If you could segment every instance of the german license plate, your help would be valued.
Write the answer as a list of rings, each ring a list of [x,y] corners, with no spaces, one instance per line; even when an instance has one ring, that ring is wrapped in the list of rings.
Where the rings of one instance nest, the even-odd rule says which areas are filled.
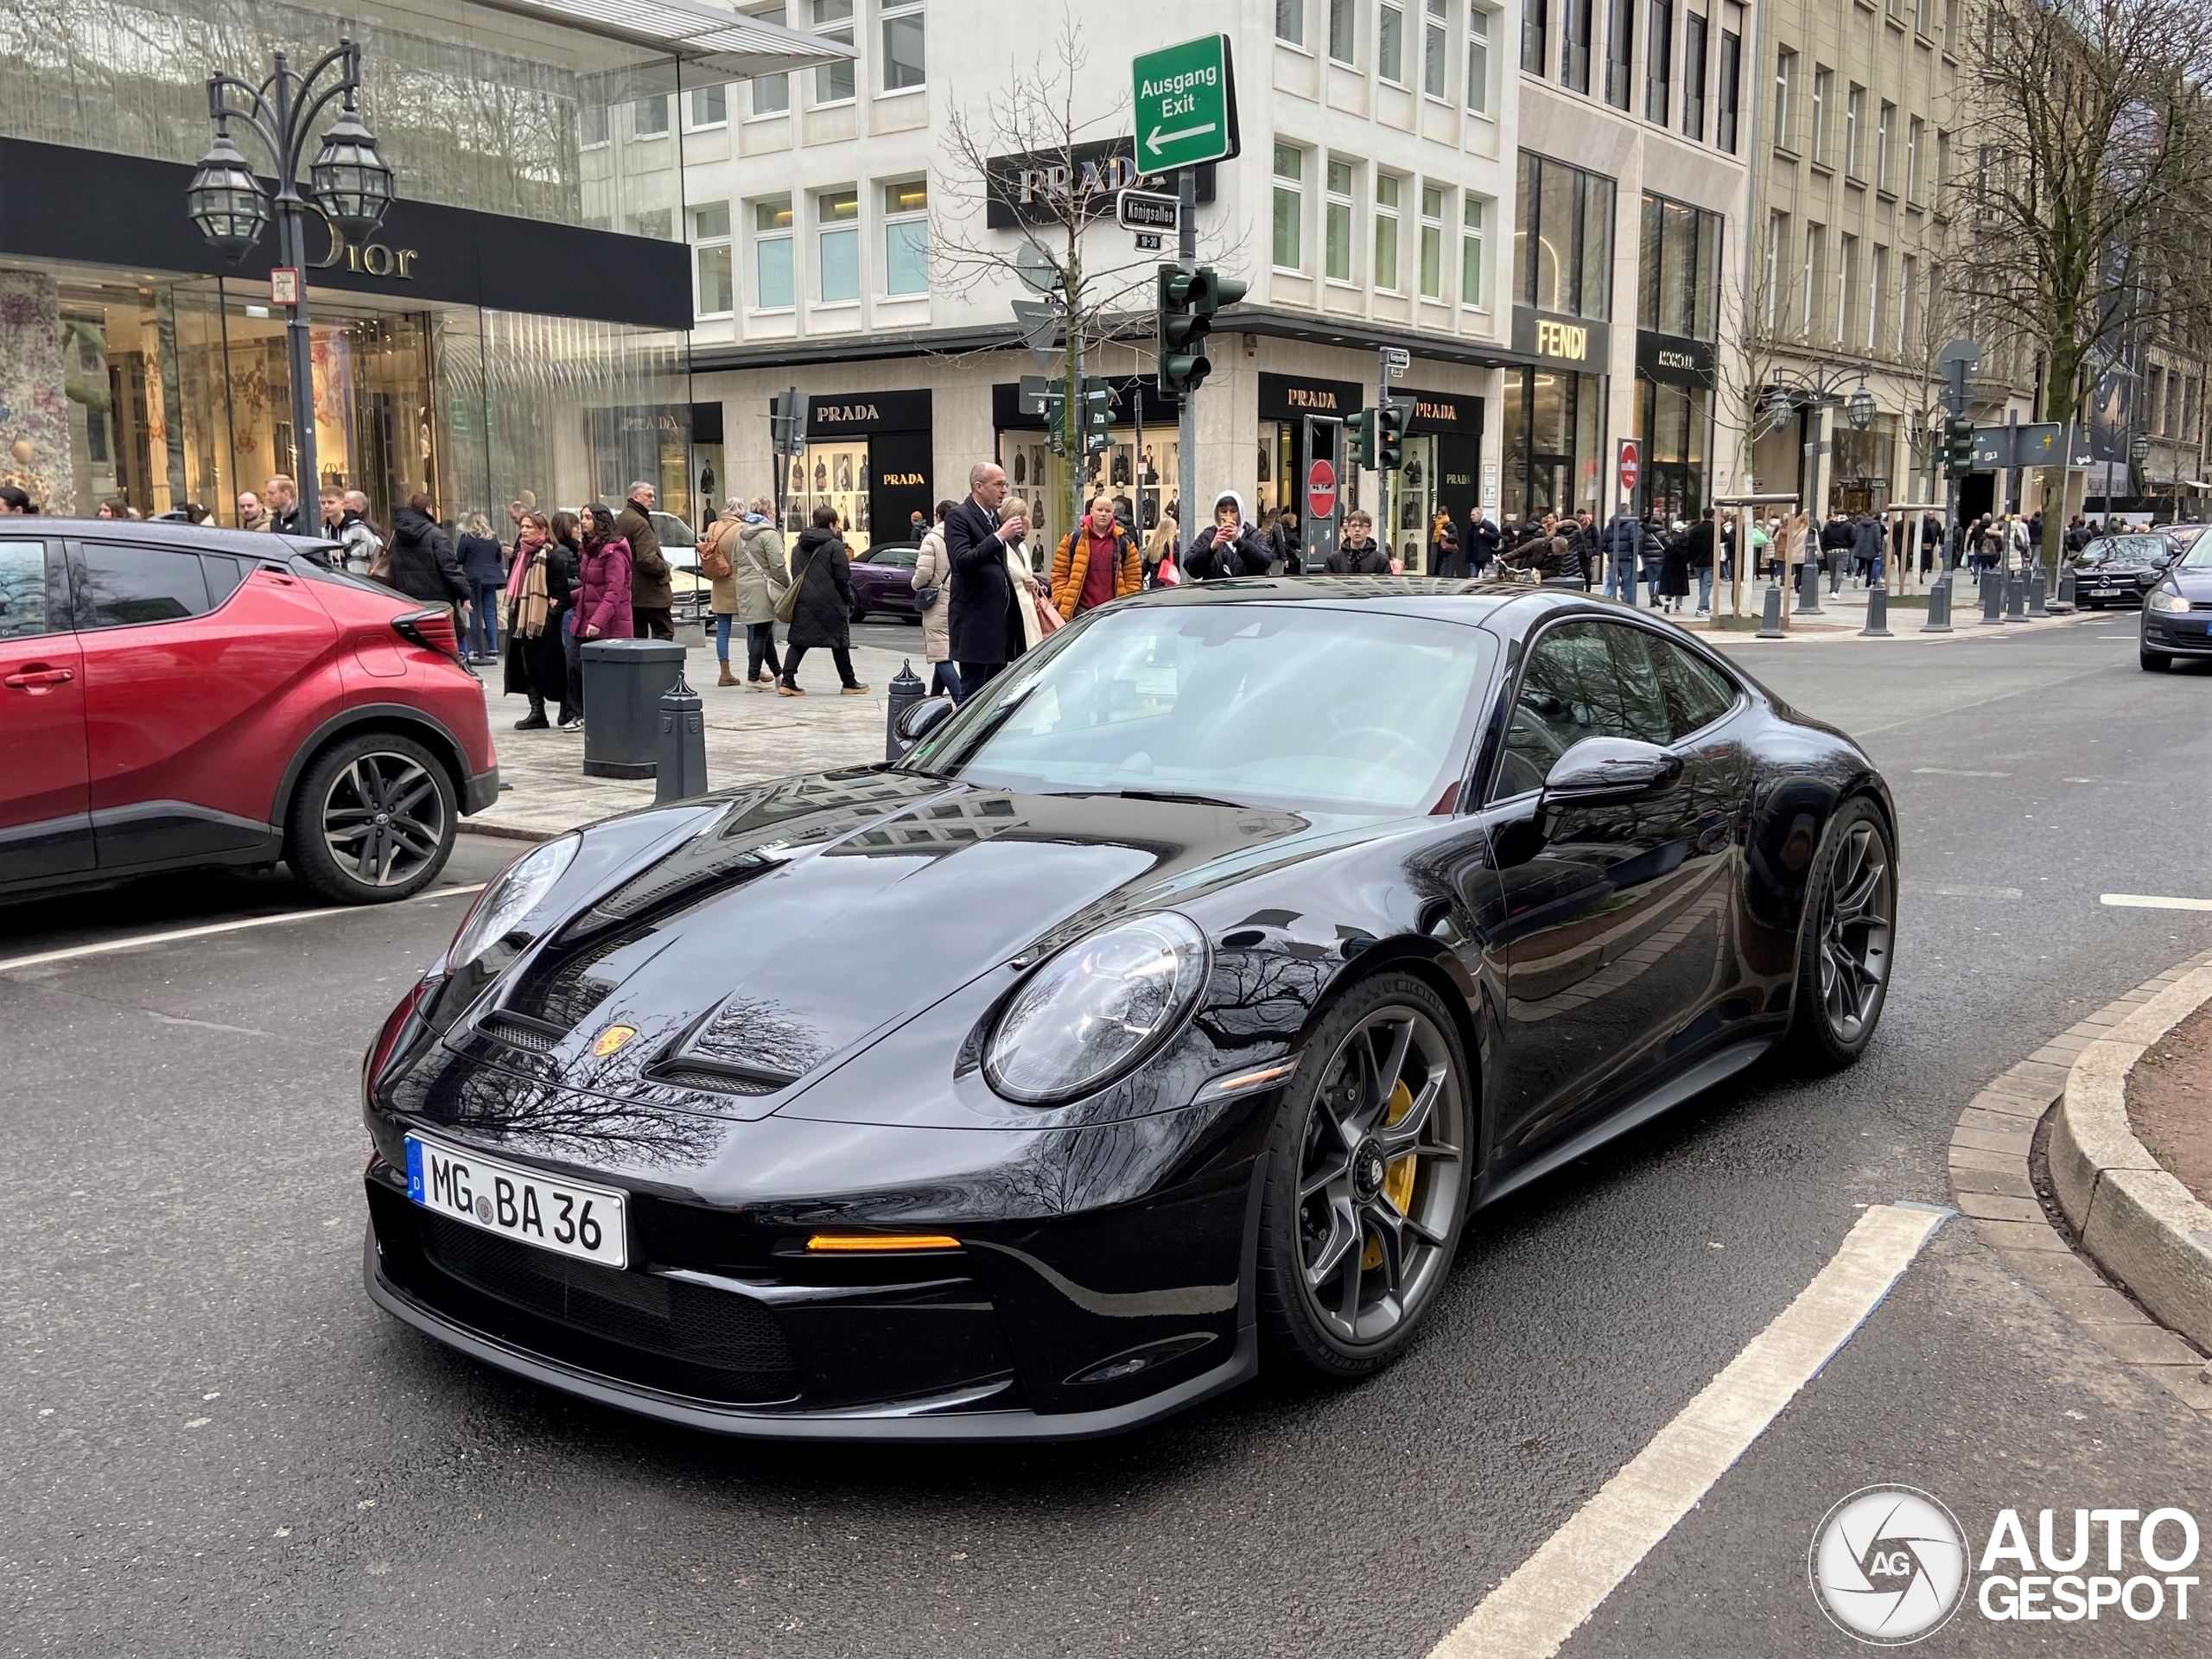
[[[405,1140],[410,1198],[422,1207],[501,1236],[619,1269],[627,1265],[625,1195],[619,1190],[550,1179],[539,1173],[411,1134]]]

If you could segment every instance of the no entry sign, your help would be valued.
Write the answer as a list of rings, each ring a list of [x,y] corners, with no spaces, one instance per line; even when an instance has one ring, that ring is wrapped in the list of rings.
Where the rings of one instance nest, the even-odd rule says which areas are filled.
[[[1640,475],[1640,453],[1637,442],[1632,438],[1619,441],[1618,454],[1618,476],[1620,494],[1624,502],[1635,494]]]
[[[1338,497],[1338,479],[1334,465],[1328,459],[1317,459],[1310,466],[1307,482],[1307,505],[1309,515],[1317,519],[1329,518],[1334,515]]]

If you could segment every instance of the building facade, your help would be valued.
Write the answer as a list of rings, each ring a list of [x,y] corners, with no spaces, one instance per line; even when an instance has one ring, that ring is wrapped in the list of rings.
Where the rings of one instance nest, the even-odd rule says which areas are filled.
[[[750,497],[780,483],[792,523],[826,500],[860,537],[906,537],[912,512],[965,493],[972,463],[997,460],[1050,537],[1065,533],[1080,491],[1114,493],[1149,528],[1178,503],[1177,410],[1153,391],[1152,270],[1175,250],[1143,251],[1111,219],[1110,186],[1134,181],[1126,34],[1088,19],[1073,76],[1031,6],[976,0],[950,28],[939,12],[898,0],[798,0],[781,21],[857,43],[853,68],[756,79],[693,136],[684,186],[697,301],[694,397],[721,404],[731,492]],[[1503,53],[1513,13],[1443,0],[1201,0],[1177,13],[1173,35],[1229,35],[1241,121],[1241,154],[1200,171],[1200,257],[1249,290],[1217,323],[1197,410],[1197,477],[1205,497],[1233,488],[1256,511],[1300,502],[1317,460],[1347,474],[1343,417],[1376,399],[1379,346],[1402,346],[1412,363],[1394,389],[1416,401],[1405,471],[1394,480],[1388,540],[1414,570],[1427,566],[1432,520],[1497,505],[1497,376],[1516,354],[1502,295],[1514,177],[1514,76]],[[1109,448],[1077,471],[1052,451],[1042,416],[1022,408],[1018,383],[1040,368],[1017,339],[1011,303],[1029,295],[1011,270],[977,264],[978,252],[1010,260],[1037,226],[1020,223],[1023,194],[1066,188],[1036,166],[1038,143],[992,124],[988,105],[1012,75],[1035,87],[1072,86],[1078,173],[1089,169],[1099,216],[1082,238],[1085,268],[1126,289],[1126,328],[1092,350],[1084,369],[1114,385]],[[779,465],[770,453],[769,398],[794,385],[808,397],[807,453]],[[1322,540],[1346,506],[1377,502],[1374,474],[1344,476]]]
[[[238,493],[296,468],[284,317],[270,289],[274,234],[240,265],[226,264],[186,218],[185,186],[211,138],[206,79],[219,70],[258,83],[279,49],[302,71],[348,35],[363,50],[362,109],[397,176],[397,199],[378,233],[357,247],[318,218],[308,228],[318,482],[364,489],[380,523],[413,491],[428,491],[448,518],[496,506],[527,488],[550,505],[616,497],[632,478],[658,479],[675,511],[689,510],[695,442],[690,382],[690,257],[681,239],[683,167],[671,144],[614,144],[613,131],[669,127],[668,112],[760,64],[804,60],[819,53],[728,12],[677,0],[645,27],[609,5],[383,0],[343,15],[281,0],[244,9],[203,0],[55,0],[0,15],[0,480],[21,485],[49,512],[86,513],[111,495],[150,515],[198,501],[230,523]]]

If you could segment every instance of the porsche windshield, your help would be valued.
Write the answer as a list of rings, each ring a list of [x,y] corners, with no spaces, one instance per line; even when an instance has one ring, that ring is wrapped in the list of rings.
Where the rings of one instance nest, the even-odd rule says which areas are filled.
[[[1465,624],[1311,602],[1139,606],[1103,613],[1012,664],[908,758],[911,767],[981,785],[1036,793],[1200,796],[1228,803],[1368,813],[1428,811],[1462,776],[1479,690],[1494,644],[1488,634]]]

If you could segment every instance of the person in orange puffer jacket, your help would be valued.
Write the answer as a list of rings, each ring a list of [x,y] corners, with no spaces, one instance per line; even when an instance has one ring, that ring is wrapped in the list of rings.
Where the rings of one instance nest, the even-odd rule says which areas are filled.
[[[1103,495],[1093,499],[1085,518],[1061,542],[1053,559],[1050,576],[1050,594],[1055,608],[1063,618],[1071,621],[1081,612],[1140,591],[1142,584],[1143,557],[1135,536],[1118,522],[1113,500]]]

